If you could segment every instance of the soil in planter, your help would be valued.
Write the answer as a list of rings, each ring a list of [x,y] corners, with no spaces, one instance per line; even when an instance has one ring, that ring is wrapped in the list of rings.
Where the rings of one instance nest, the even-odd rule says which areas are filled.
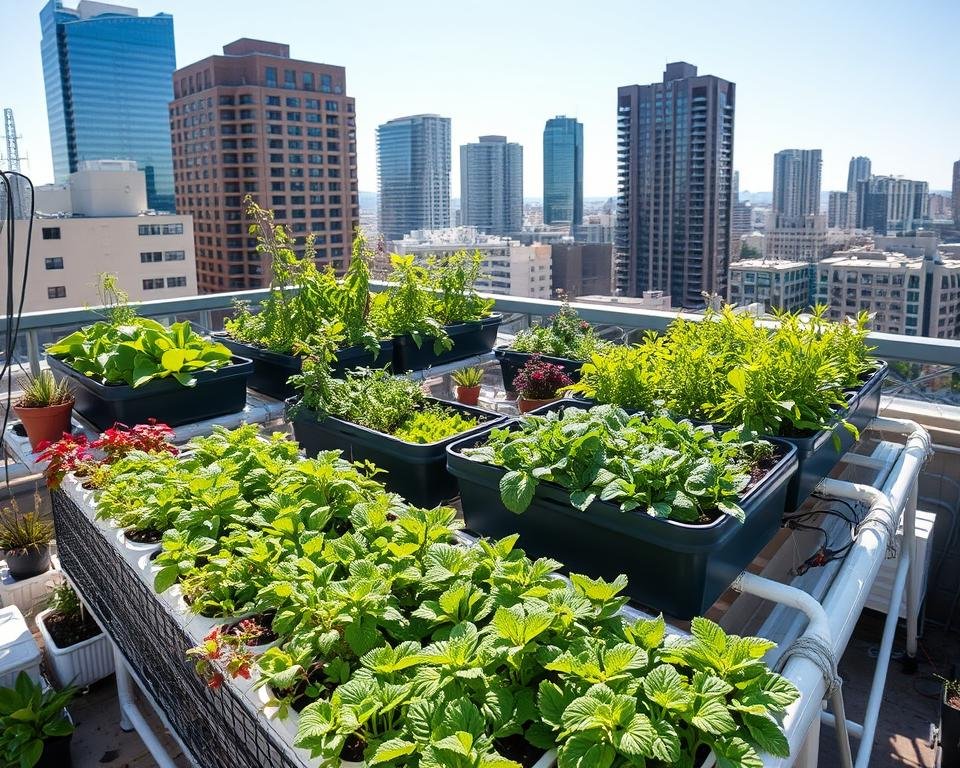
[[[158,544],[162,541],[163,533],[154,529],[131,529],[124,531],[125,538],[132,542],[143,544]]]
[[[100,628],[90,615],[84,612],[81,617],[73,618],[57,612],[53,612],[44,617],[44,623],[57,648],[62,649],[72,646],[101,634]]]
[[[340,755],[341,760],[359,763],[363,761],[364,751],[366,745],[364,741],[354,734],[352,734],[347,738]]]
[[[525,768],[531,768],[543,755],[544,750],[534,747],[520,734],[515,734],[510,736],[494,740],[494,747],[502,756],[521,764]]]
[[[249,642],[248,645],[256,646],[263,645],[273,642],[279,637],[272,629],[272,622],[275,616],[275,611],[270,611],[250,616],[227,625],[227,629],[231,632],[237,629],[242,621],[249,620],[253,620],[260,626],[263,631]]]

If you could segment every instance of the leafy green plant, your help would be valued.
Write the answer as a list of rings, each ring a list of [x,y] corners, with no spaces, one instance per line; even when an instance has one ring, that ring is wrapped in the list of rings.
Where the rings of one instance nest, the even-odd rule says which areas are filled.
[[[407,442],[422,444],[427,444],[437,442],[446,438],[472,429],[479,423],[477,418],[465,415],[439,405],[428,405],[408,418],[401,426],[394,431],[394,436]]]
[[[7,552],[20,552],[39,551],[47,546],[54,536],[53,524],[43,518],[39,492],[34,492],[34,507],[33,511],[21,512],[16,499],[11,499],[10,506],[0,510],[0,550]]]
[[[462,387],[475,387],[481,385],[484,377],[484,371],[482,367],[478,366],[464,367],[452,373],[452,380],[458,385]]]
[[[58,691],[52,689],[44,690],[39,683],[32,681],[26,672],[20,671],[12,688],[0,688],[0,753],[5,765],[31,768],[39,762],[44,751],[45,743],[53,738],[69,736],[74,730],[73,723],[64,715],[64,709],[76,694],[76,689],[71,687]]]
[[[590,325],[581,319],[576,311],[570,307],[568,298],[564,297],[559,311],[545,322],[520,331],[510,345],[510,349],[520,352],[533,353],[576,360],[589,360],[594,354],[610,347],[610,342],[601,339]]]
[[[464,249],[456,252],[428,259],[427,268],[431,278],[431,286],[435,292],[432,312],[442,325],[476,321],[489,316],[494,303],[493,299],[485,299],[476,291],[475,284],[481,277],[483,254],[478,250],[468,254]]]
[[[65,379],[57,381],[50,370],[42,370],[37,375],[23,377],[18,380],[22,393],[18,406],[28,408],[42,408],[60,405],[72,402],[74,398],[69,381]]]
[[[84,375],[107,384],[126,384],[136,389],[154,380],[172,377],[185,387],[195,386],[197,372],[217,370],[231,363],[231,353],[224,345],[212,342],[193,332],[188,321],[174,323],[168,328],[149,318],[136,317],[128,324],[118,326],[102,321],[72,333],[47,347],[47,353],[60,359]]]
[[[811,315],[780,313],[773,328],[728,307],[718,312],[709,312],[703,321],[675,320],[660,337],[649,333],[639,346],[614,347],[593,356],[581,370],[581,380],[570,390],[597,401],[650,412],[659,404],[682,416],[742,427],[747,435],[770,434],[795,437],[830,427],[837,420],[843,420],[848,390],[861,386],[864,376],[874,368],[866,342],[868,315],[837,324],[825,318],[825,307],[817,307]],[[847,429],[856,434],[854,426],[843,422]]]
[[[76,591],[66,582],[61,582],[52,588],[46,600],[46,607],[71,621],[82,621],[84,607]]]
[[[371,253],[360,229],[355,232],[351,260],[343,278],[339,280],[330,265],[321,270],[316,267],[313,234],[307,235],[304,256],[298,257],[294,250],[294,239],[283,225],[275,223],[272,211],[262,209],[248,196],[246,200],[247,214],[252,220],[250,232],[257,235],[257,251],[271,262],[270,295],[260,303],[259,311],[253,312],[248,304],[239,304],[234,318],[224,321],[225,330],[236,340],[286,354],[298,353],[298,346],[324,330],[323,323],[338,323],[343,336],[337,340],[344,346],[362,346],[373,352],[379,352],[378,333],[370,317],[371,298],[369,288]]]
[[[663,415],[649,420],[637,416],[631,417],[615,406],[598,406],[588,409],[570,408],[540,416],[531,416],[511,427],[492,430],[485,445],[463,451],[468,458],[507,468],[499,486],[505,507],[519,514],[527,509],[540,482],[552,482],[570,491],[571,505],[584,511],[596,500],[618,503],[622,512],[638,510],[651,516],[691,523],[706,523],[725,513],[743,522],[744,514],[737,500],[747,484],[758,453],[769,449],[769,444],[741,443],[734,431],[718,437],[710,426],[696,427],[688,421],[677,422]]]

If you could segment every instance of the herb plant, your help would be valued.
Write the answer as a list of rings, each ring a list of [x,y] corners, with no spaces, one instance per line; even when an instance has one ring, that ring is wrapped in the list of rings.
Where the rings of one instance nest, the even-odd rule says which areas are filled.
[[[19,382],[22,392],[21,398],[19,402],[20,407],[31,408],[42,408],[69,403],[74,400],[69,381],[65,379],[57,381],[50,370],[43,370],[35,376],[22,377]]]
[[[564,297],[560,311],[548,319],[547,323],[542,323],[520,331],[509,347],[515,351],[529,353],[538,353],[543,355],[576,360],[589,360],[594,353],[610,348],[610,343],[600,338],[588,323],[580,319],[576,311],[570,307],[568,299]]]
[[[307,236],[304,256],[299,257],[294,250],[294,239],[283,225],[275,223],[272,211],[262,209],[248,195],[247,214],[252,220],[250,231],[257,234],[257,251],[271,262],[270,294],[260,305],[259,311],[253,312],[247,303],[238,305],[235,317],[224,322],[225,329],[235,339],[280,353],[293,354],[299,352],[298,346],[323,330],[323,323],[339,322],[342,333],[342,346],[362,346],[373,352],[379,352],[378,334],[369,315],[371,301],[369,288],[371,253],[361,232],[356,231],[350,263],[343,278],[338,280],[331,266],[321,269],[316,266],[313,234]]]
[[[54,537],[54,526],[43,517],[39,492],[34,492],[34,510],[21,512],[16,499],[11,499],[10,506],[0,510],[0,552],[25,553],[32,551],[42,551]]]
[[[456,370],[452,375],[452,379],[458,386],[470,388],[480,386],[484,377],[484,371],[482,367],[478,366],[473,366]]]
[[[477,426],[478,422],[477,418],[465,415],[438,405],[428,405],[408,418],[401,426],[394,431],[394,436],[407,442],[422,444],[426,444],[438,442],[450,436],[465,432]]]
[[[546,400],[558,397],[561,390],[573,383],[562,367],[540,359],[539,355],[535,355],[526,362],[521,370],[513,379],[512,388],[522,397],[532,400]]]
[[[737,502],[748,481],[757,456],[769,450],[769,443],[741,443],[734,431],[718,437],[711,426],[696,427],[688,421],[677,422],[664,416],[647,420],[638,416],[631,417],[615,406],[597,406],[588,410],[571,407],[541,416],[530,416],[515,426],[492,430],[485,445],[463,451],[470,459],[501,466],[508,470],[500,482],[501,499],[509,510],[519,513],[527,509],[540,482],[552,482],[570,491],[571,505],[584,511],[596,500],[618,503],[622,512],[637,510],[650,516],[690,523],[707,523],[725,513],[743,522],[744,512]]]

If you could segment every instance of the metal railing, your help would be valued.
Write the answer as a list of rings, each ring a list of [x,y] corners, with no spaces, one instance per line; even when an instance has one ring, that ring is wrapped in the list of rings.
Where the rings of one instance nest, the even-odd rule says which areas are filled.
[[[136,305],[137,311],[146,317],[188,317],[207,329],[218,330],[225,317],[239,300],[256,305],[269,295],[269,288],[141,302]],[[927,366],[960,367],[960,341],[874,332],[868,337],[877,357],[891,361],[902,361]],[[616,326],[629,330],[664,330],[671,321],[679,317],[694,320],[702,319],[702,315],[687,312],[645,309],[616,305],[571,302],[583,319],[595,325]],[[24,313],[20,319],[19,330],[26,341],[26,355],[31,365],[39,362],[42,343],[41,332],[56,329],[66,330],[102,319],[102,308],[87,307]],[[495,301],[495,310],[508,315],[519,315],[533,318],[548,316],[558,311],[561,305],[559,301],[512,296],[484,294]],[[6,331],[7,319],[0,319],[0,332]],[[386,284],[378,282],[372,285],[373,290],[382,290]]]

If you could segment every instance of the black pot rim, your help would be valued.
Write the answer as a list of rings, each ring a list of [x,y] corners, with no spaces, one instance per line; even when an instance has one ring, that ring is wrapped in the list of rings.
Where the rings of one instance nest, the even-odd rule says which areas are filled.
[[[173,382],[178,390],[191,389],[181,385],[172,377],[151,380],[142,386],[136,388],[124,383],[118,384],[103,382],[82,373],[59,356],[47,355],[48,363],[54,368],[60,368],[62,373],[73,379],[86,388],[99,392],[118,392],[128,391],[136,395],[149,396],[161,388],[168,389]],[[191,373],[200,381],[207,381],[219,375],[223,377],[236,376],[248,376],[253,368],[252,361],[247,358],[233,355],[229,364],[215,370],[199,370]]]

